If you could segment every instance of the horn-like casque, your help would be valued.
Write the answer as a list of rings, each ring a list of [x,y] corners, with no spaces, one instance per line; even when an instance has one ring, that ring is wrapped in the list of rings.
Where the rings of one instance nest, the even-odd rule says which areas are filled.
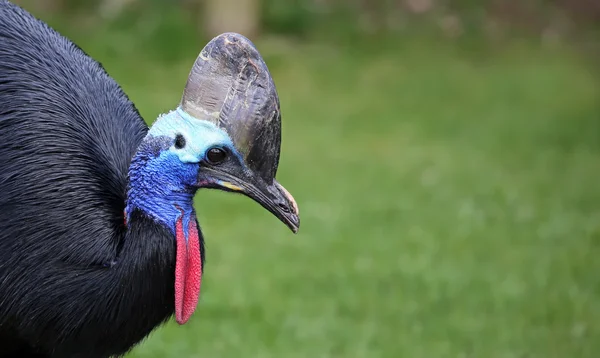
[[[281,137],[281,119],[279,98],[272,78],[262,57],[252,42],[244,36],[234,33],[225,33],[214,38],[205,46],[197,58],[189,75],[180,106],[188,114],[198,119],[210,121],[227,132],[249,168],[259,175],[268,183],[272,183],[277,171],[280,153]]]

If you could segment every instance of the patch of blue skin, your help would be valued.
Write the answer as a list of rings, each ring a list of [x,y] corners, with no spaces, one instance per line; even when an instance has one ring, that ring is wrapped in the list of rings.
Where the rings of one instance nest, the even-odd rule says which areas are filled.
[[[199,163],[204,159],[208,150],[213,147],[226,147],[232,152],[239,156],[226,132],[219,128],[209,121],[196,119],[179,108],[159,117],[144,139],[132,161],[129,172],[129,186],[126,206],[125,210],[128,223],[132,212],[136,208],[143,211],[154,219],[169,228],[175,236],[176,230],[176,224],[183,211],[183,229],[187,242],[189,224],[190,220],[195,220],[193,205],[193,197],[198,187],[209,184],[220,183],[217,179],[206,176],[199,175]],[[178,133],[185,137],[185,145],[182,149],[175,148],[175,139]]]

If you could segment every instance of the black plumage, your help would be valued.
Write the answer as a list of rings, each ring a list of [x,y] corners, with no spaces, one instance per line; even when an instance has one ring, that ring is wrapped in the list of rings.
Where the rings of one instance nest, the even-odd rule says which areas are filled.
[[[0,0],[0,357],[76,357],[97,358],[122,355],[174,314],[177,322],[184,325],[191,317],[198,301],[205,257],[204,242],[191,201],[198,188],[214,188],[241,193],[255,200],[295,232],[299,229],[298,207],[293,197],[275,178],[280,154],[281,118],[277,93],[267,67],[253,44],[241,35],[230,33],[216,37],[205,48],[193,66],[179,108],[161,116],[149,130],[130,100],[97,62],[65,38],[22,9],[4,0]],[[215,110],[220,108],[219,120],[215,122]]]
[[[173,274],[175,262],[175,244],[169,231],[138,212],[134,212],[129,229],[125,231],[123,213],[126,197],[128,168],[132,157],[148,130],[138,112],[114,80],[109,77],[102,67],[71,42],[20,8],[4,0],[0,0],[0,357],[25,357],[33,355],[63,357],[103,357],[123,353],[173,313]]]

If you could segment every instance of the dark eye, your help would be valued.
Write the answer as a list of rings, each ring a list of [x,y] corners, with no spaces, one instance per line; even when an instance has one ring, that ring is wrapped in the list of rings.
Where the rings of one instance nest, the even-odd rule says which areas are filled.
[[[211,164],[217,164],[221,162],[225,159],[227,155],[225,151],[223,149],[219,148],[213,148],[209,149],[206,155],[208,160]]]
[[[186,144],[186,141],[183,135],[181,134],[177,134],[175,138],[175,148],[180,149],[184,148]]]

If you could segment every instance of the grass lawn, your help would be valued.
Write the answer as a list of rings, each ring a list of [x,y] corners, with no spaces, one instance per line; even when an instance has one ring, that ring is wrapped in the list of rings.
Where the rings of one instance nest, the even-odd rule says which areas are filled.
[[[539,358],[598,357],[600,351],[600,87],[590,71],[564,52],[516,46],[490,55],[468,57],[448,46],[422,44],[366,55],[366,51],[336,49],[332,46],[302,45],[281,50],[275,44],[256,44],[265,55],[280,92],[284,121],[282,154],[278,178],[293,194],[300,205],[302,228],[296,237],[272,216],[244,197],[218,192],[200,192],[196,205],[207,242],[207,263],[200,304],[190,323],[181,328],[172,322],[159,329],[130,354],[130,358],[171,357],[410,357]],[[193,56],[170,66],[91,51],[124,88],[149,122],[178,103]]]

